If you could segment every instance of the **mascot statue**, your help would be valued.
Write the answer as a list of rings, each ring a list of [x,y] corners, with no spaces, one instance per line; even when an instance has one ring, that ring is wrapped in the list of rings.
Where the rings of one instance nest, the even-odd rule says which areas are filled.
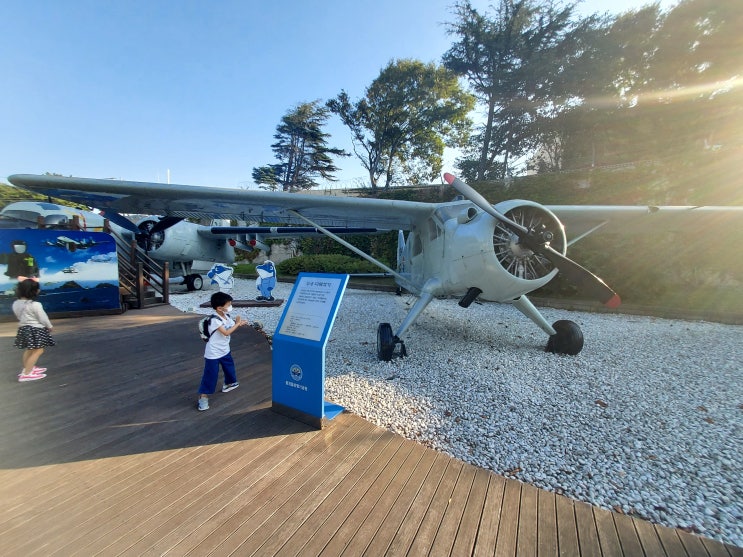
[[[215,263],[206,275],[211,279],[210,284],[217,284],[220,291],[229,293],[234,286],[234,280],[233,276],[234,268],[223,265],[219,263]]]
[[[263,301],[273,301],[274,299],[271,293],[276,284],[276,270],[273,262],[267,259],[263,264],[256,266],[256,270],[258,277],[256,280],[256,288],[260,291],[260,295],[256,297],[256,300]]]

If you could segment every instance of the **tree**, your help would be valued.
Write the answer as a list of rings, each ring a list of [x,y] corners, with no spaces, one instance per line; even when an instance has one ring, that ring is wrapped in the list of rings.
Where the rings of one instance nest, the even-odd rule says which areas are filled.
[[[253,168],[252,175],[254,182],[272,190],[280,188],[285,191],[304,190],[318,185],[314,178],[320,177],[331,181],[335,180],[334,174],[338,169],[333,163],[332,156],[350,156],[344,150],[328,147],[327,142],[328,134],[322,132],[322,127],[329,117],[328,109],[317,100],[310,103],[302,103],[290,111],[283,117],[274,137],[277,141],[271,147],[280,163]]]
[[[456,21],[449,26],[449,33],[459,38],[443,57],[445,67],[467,78],[478,99],[485,107],[485,121],[477,134],[473,135],[465,155],[459,162],[465,178],[477,180],[503,178],[508,174],[514,161],[535,148],[539,138],[540,118],[551,117],[569,100],[568,77],[572,62],[582,54],[588,20],[576,25],[572,20],[573,4],[562,6],[551,0],[500,0],[491,19],[482,15],[467,1],[455,5]]]
[[[562,139],[567,151],[565,158],[568,167],[622,163],[651,159],[667,165],[698,166],[699,157],[707,157],[709,150],[741,144],[742,90],[736,85],[740,72],[740,60],[743,55],[743,39],[738,31],[743,23],[743,6],[739,3],[720,3],[713,0],[684,0],[664,14],[657,4],[619,15],[597,33],[591,51],[594,62],[590,72],[589,87],[575,89],[582,101],[561,117]],[[665,169],[683,173],[683,169]]]
[[[431,63],[427,64],[414,60],[399,60],[390,62],[366,90],[365,96],[353,103],[344,90],[326,105],[352,131],[354,152],[368,172],[372,189],[376,191],[382,181],[385,188],[404,179],[415,183],[435,179],[442,171],[444,146],[459,147],[464,145],[470,125],[467,115],[474,107],[474,97],[462,90],[455,75],[441,66]]]

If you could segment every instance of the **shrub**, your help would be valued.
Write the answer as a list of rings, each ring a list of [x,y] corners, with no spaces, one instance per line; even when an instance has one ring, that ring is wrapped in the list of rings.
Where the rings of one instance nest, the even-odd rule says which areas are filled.
[[[295,276],[302,272],[348,274],[380,272],[379,267],[365,260],[337,254],[330,254],[328,255],[304,255],[283,261],[277,265],[277,272],[281,275],[290,275]]]

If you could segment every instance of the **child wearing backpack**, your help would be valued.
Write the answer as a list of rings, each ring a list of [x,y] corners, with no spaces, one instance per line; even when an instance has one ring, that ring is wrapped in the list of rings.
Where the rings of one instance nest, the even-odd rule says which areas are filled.
[[[198,392],[198,411],[204,411],[209,409],[208,395],[215,393],[219,375],[219,368],[221,364],[224,377],[222,392],[229,392],[239,386],[236,376],[235,365],[230,350],[230,337],[238,328],[249,324],[248,320],[244,322],[239,315],[233,320],[230,316],[232,297],[224,292],[215,292],[211,297],[211,306],[217,312],[206,324],[204,332],[208,338],[204,356],[205,361],[202,379]]]

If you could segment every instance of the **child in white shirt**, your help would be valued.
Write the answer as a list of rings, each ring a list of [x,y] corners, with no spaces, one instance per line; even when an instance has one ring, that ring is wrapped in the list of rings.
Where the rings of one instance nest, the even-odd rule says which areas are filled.
[[[211,306],[216,312],[216,316],[211,319],[208,327],[209,337],[205,350],[204,357],[205,361],[203,374],[198,393],[198,411],[204,411],[209,409],[208,395],[215,392],[221,365],[224,376],[222,392],[229,392],[239,386],[236,376],[235,365],[230,350],[230,335],[239,328],[249,324],[238,315],[233,320],[230,316],[232,297],[224,292],[216,292],[211,297]]]

